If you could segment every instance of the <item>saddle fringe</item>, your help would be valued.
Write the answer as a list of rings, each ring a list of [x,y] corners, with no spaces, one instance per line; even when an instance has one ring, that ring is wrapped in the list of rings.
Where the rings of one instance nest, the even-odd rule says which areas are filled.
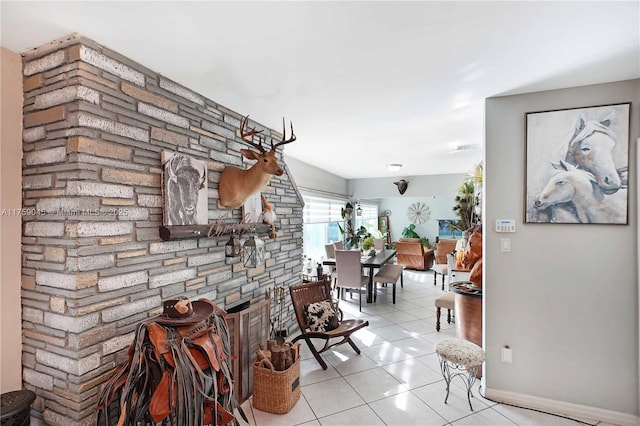
[[[96,424],[110,426],[114,424],[110,419],[110,414],[119,409],[117,426],[164,425],[196,426],[237,424],[233,413],[235,409],[248,424],[247,418],[234,397],[233,382],[230,365],[231,349],[225,311],[208,299],[200,299],[215,307],[211,316],[198,324],[177,327],[158,324],[152,320],[141,323],[137,328],[133,342],[129,348],[127,361],[116,369],[100,391],[97,406],[98,414]],[[118,406],[114,407],[118,393]]]

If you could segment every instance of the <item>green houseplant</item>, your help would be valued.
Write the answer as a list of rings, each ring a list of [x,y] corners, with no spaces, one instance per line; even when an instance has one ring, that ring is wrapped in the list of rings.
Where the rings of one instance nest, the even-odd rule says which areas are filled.
[[[420,237],[418,233],[416,232],[415,231],[415,224],[410,224],[402,230],[402,236],[405,238],[416,238],[420,239],[422,244],[426,249],[430,249],[431,245],[428,238],[426,237]]]
[[[361,242],[366,238],[371,236],[370,234],[364,226],[361,226],[352,236],[345,239],[345,243],[351,247],[359,247]],[[373,244],[373,239],[372,242]]]
[[[453,226],[459,226],[458,231],[465,231],[470,228],[474,221],[475,193],[475,185],[472,179],[466,179],[459,187],[456,195],[454,199],[455,204],[452,210],[457,215],[460,220],[460,223]]]
[[[477,224],[480,218],[476,211],[477,206],[479,201],[478,197],[478,193],[482,184],[483,176],[483,168],[482,164],[477,164],[472,173],[466,177],[462,184],[458,187],[456,195],[454,199],[455,204],[452,210],[458,216],[459,220],[457,223],[449,222],[448,225],[452,231],[457,231],[464,232],[476,224]]]
[[[362,249],[366,251],[372,249],[374,246],[374,240],[372,236],[367,236],[369,237],[365,237],[362,243]]]
[[[354,244],[356,235],[353,226],[352,219],[353,205],[349,202],[347,202],[344,208],[341,208],[341,215],[344,222],[344,227],[339,224],[338,225],[339,230],[344,239],[345,247],[350,248]]]

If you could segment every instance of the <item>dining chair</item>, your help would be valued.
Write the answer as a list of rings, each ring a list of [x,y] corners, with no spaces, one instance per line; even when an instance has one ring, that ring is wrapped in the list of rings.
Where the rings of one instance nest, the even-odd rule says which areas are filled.
[[[434,286],[436,285],[437,275],[440,274],[442,275],[442,290],[444,291],[445,276],[448,276],[448,265],[447,254],[451,253],[455,249],[457,241],[456,239],[440,239],[436,244],[435,253],[435,259],[434,263],[431,268],[432,271],[434,271]]]
[[[329,244],[325,244],[325,249],[326,255],[328,259],[334,259],[335,257],[336,243],[327,243]],[[331,280],[333,283],[332,287],[334,287],[337,279],[336,267],[331,265],[329,275],[330,275],[332,279]]]
[[[339,277],[336,283],[339,293],[345,290],[352,291],[357,290],[359,294],[359,309],[361,312],[362,304],[362,292],[367,292],[367,285],[369,281],[369,277],[363,275],[361,267],[360,251],[346,250],[336,250],[336,271]]]
[[[334,243],[327,243],[329,244],[325,244],[325,251],[327,258],[335,258],[335,247]]]

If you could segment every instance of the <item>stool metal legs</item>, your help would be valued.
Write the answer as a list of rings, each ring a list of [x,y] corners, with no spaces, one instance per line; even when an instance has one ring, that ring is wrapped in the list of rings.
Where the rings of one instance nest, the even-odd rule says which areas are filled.
[[[442,373],[446,383],[446,389],[447,393],[444,402],[447,403],[450,390],[450,384],[453,377],[460,376],[467,388],[467,397],[471,411],[473,411],[470,398],[473,396],[471,389],[474,383],[475,383],[477,370],[479,366],[467,367],[449,362],[439,356],[439,360]],[[457,371],[452,374],[451,369]]]

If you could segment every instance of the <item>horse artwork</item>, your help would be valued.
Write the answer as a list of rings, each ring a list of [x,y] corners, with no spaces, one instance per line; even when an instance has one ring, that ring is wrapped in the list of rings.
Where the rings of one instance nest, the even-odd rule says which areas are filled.
[[[613,193],[621,189],[622,181],[614,164],[612,152],[616,142],[616,138],[609,128],[612,121],[608,118],[598,121],[594,120],[586,121],[582,116],[578,121],[574,135],[569,142],[565,160],[593,174],[599,187],[607,193]]]
[[[628,183],[627,174],[628,168],[630,103],[531,113],[527,113],[525,223],[565,223],[628,224]]]
[[[553,174],[547,184],[534,200],[535,209],[542,210],[550,209],[556,206],[572,207],[571,213],[566,217],[567,222],[572,218],[577,219],[577,223],[623,223],[626,218],[626,206],[627,188],[620,189],[609,196],[599,185],[599,179],[591,173],[563,161],[553,167],[558,170]],[[554,212],[557,218],[560,212]]]
[[[469,281],[476,287],[482,288],[482,272],[483,268],[482,253],[482,246],[483,242],[482,231],[481,227],[476,227],[471,234],[464,251],[464,255],[462,260],[462,264],[466,269],[470,269]]]

